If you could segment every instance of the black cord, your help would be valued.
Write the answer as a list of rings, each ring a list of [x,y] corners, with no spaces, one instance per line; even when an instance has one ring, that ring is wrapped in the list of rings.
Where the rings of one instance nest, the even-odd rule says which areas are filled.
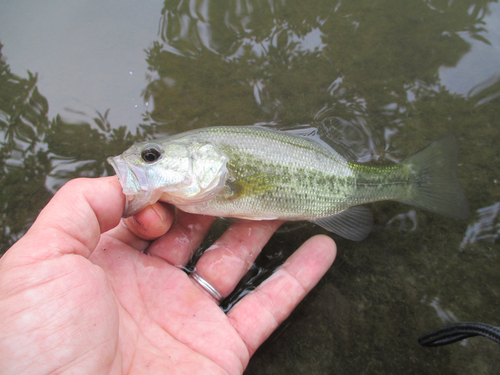
[[[482,323],[456,323],[428,332],[420,336],[418,339],[419,344],[426,347],[432,347],[446,345],[471,337],[478,336],[483,336],[500,344],[500,328]]]

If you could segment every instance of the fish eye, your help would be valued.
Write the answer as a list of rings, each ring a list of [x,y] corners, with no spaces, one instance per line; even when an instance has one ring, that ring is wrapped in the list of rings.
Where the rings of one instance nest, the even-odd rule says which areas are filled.
[[[162,153],[158,145],[153,144],[149,144],[144,147],[144,148],[141,153],[141,157],[146,163],[150,164],[155,162],[160,159]]]

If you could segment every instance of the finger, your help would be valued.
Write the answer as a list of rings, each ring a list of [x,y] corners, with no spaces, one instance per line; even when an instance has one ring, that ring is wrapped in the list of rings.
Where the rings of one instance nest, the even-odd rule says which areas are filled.
[[[215,217],[200,215],[194,215],[177,210],[177,220],[166,234],[155,241],[148,247],[148,254],[160,258],[173,265],[178,266],[185,266],[191,258],[194,252],[200,245],[216,219]]]
[[[135,215],[123,220],[126,227],[134,234],[138,237],[145,240],[152,240],[160,237],[166,233],[171,227],[175,217],[175,213],[173,207],[156,202],[152,205],[147,207]]]
[[[18,242],[28,246],[16,246],[13,251],[20,251],[31,252],[28,256],[33,261],[63,254],[78,254],[88,258],[99,240],[100,234],[116,226],[119,222],[122,215],[125,201],[121,186],[116,176],[93,179],[77,179],[69,181],[59,190],[40,214],[32,227],[22,239]],[[44,241],[51,246],[39,246],[41,241]]]
[[[329,237],[321,235],[312,238],[307,241],[271,276],[254,291],[248,294],[230,310],[227,316],[246,344],[251,355],[288,316],[297,305],[316,284],[327,271],[335,259],[336,251],[335,243]]]
[[[122,219],[119,225],[107,232],[110,239],[117,240],[141,252],[145,251],[154,239],[160,237],[167,232],[171,226],[175,216],[173,207],[158,202],[147,207],[132,217]]]
[[[196,273],[204,279],[210,284],[224,297],[229,295],[253,263],[255,259],[269,239],[276,230],[283,222],[275,220],[269,221],[253,221],[241,220],[232,224],[219,240],[218,240],[201,256],[196,265]]]

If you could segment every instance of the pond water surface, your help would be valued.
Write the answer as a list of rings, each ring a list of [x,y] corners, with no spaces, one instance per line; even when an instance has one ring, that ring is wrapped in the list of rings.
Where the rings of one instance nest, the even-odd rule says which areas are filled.
[[[351,142],[358,160],[378,165],[395,163],[444,135],[454,134],[459,146],[458,175],[472,211],[468,220],[453,220],[398,203],[384,202],[368,205],[375,217],[375,228],[366,240],[355,243],[330,234],[338,244],[338,259],[316,288],[254,356],[245,374],[497,374],[500,367],[499,345],[478,337],[440,348],[421,348],[416,341],[419,334],[450,323],[473,321],[500,326],[500,123],[500,5],[497,1],[447,0],[312,1],[286,0],[180,0],[148,2],[83,0],[41,2],[4,0],[0,5],[1,74],[0,81],[0,244],[2,252],[20,238],[56,190],[70,178],[114,174],[105,158],[120,153],[136,141],[207,126],[267,123],[284,130],[304,126],[349,124],[340,133]],[[225,309],[269,274],[306,239],[325,230],[311,224],[280,230],[265,249],[248,276],[226,304]],[[221,220],[207,242],[227,224]]]

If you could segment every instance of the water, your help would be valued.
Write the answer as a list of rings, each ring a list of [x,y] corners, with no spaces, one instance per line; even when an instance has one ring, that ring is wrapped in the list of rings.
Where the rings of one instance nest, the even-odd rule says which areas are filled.
[[[339,253],[336,262],[317,287],[254,356],[245,374],[443,374],[495,374],[500,366],[497,344],[478,337],[442,348],[422,349],[415,340],[420,333],[457,321],[477,321],[499,326],[500,176],[500,5],[494,1],[385,0],[381,1],[186,1],[146,2],[55,1],[44,3],[6,0],[0,6],[0,41],[3,45],[0,81],[0,204],[0,246],[4,251],[21,236],[58,187],[72,177],[112,174],[105,157],[119,153],[138,140],[206,126],[264,123],[291,129],[314,123],[335,123],[337,117],[351,124],[346,134],[354,135],[352,143],[357,159],[381,164],[400,160],[441,136],[454,133],[460,145],[458,175],[472,210],[467,221],[452,220],[396,203],[371,204],[376,226],[368,238],[358,244],[336,237]],[[294,230],[280,232],[273,238],[236,294],[226,303],[227,308],[281,263],[301,242],[323,230],[309,223]],[[219,222],[210,240],[227,224]]]

